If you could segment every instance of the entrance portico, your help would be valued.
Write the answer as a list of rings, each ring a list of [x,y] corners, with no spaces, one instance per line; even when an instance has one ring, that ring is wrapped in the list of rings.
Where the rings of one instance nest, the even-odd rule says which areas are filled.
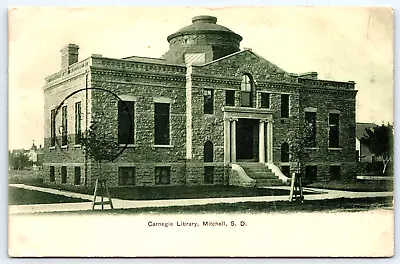
[[[237,162],[238,159],[243,159],[255,161],[258,160],[259,163],[273,163],[273,111],[268,109],[262,109],[242,107],[223,107],[224,117],[224,164],[226,165]],[[265,146],[267,146],[267,150],[266,152]],[[257,151],[257,144],[258,146],[258,154]]]

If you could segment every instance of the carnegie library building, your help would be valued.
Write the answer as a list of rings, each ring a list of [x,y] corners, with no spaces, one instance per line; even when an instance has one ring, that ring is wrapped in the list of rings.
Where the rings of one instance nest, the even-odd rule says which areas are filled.
[[[45,78],[45,134],[44,163],[45,181],[60,184],[93,186],[97,175],[107,178],[108,186],[201,185],[271,186],[285,184],[292,173],[297,170],[297,161],[292,154],[304,127],[308,127],[307,144],[302,144],[304,155],[300,164],[302,173],[307,181],[321,181],[338,180],[355,177],[356,161],[356,96],[355,83],[319,79],[316,72],[288,73],[252,50],[239,48],[242,36],[217,23],[217,18],[212,16],[197,16],[192,18],[192,23],[168,36],[169,50],[159,58],[134,56],[125,58],[109,58],[96,54],[82,60],[78,59],[79,48],[78,44],[70,44],[61,49],[61,70]],[[93,120],[97,120],[101,125],[103,132],[114,140],[123,151],[114,161],[102,165],[101,171],[86,153],[81,141]]]

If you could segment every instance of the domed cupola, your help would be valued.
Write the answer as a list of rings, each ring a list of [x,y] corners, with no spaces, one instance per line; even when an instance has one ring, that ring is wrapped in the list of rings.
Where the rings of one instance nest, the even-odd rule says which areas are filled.
[[[172,63],[188,63],[199,64],[209,62],[236,52],[240,50],[239,48],[242,37],[229,29],[223,26],[216,24],[218,18],[211,16],[197,16],[192,18],[192,24],[183,28],[167,37],[170,47],[169,51],[164,56],[167,62]]]

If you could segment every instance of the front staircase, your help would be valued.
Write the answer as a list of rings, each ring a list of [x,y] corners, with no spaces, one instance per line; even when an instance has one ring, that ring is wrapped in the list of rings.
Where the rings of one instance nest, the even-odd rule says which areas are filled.
[[[256,162],[252,163],[245,163],[241,162],[237,164],[240,165],[243,169],[247,175],[247,176],[256,181],[255,186],[258,187],[279,186],[282,186],[286,184],[273,172],[266,165],[259,163]]]

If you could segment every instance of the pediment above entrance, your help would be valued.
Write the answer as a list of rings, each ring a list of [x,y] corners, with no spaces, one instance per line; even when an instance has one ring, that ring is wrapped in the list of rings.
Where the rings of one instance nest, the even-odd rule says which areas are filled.
[[[297,79],[296,77],[292,76],[282,69],[250,50],[243,50],[205,64],[203,65],[196,66],[192,72],[195,74],[220,77],[235,78],[240,79],[243,74],[250,74],[256,82],[258,81],[268,81],[292,83],[296,83]]]

